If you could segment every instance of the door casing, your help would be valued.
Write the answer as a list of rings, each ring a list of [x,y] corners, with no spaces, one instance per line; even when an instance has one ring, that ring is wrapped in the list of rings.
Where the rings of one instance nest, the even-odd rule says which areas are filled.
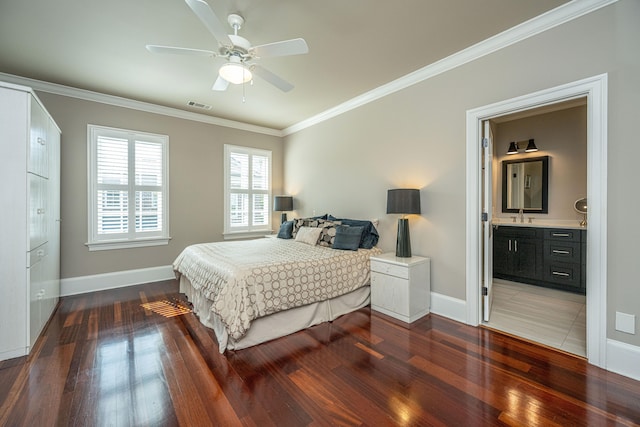
[[[481,211],[482,207],[481,150],[481,127],[482,121],[513,113],[582,97],[587,97],[587,197],[589,201],[589,218],[587,250],[587,358],[590,363],[600,367],[606,367],[607,260],[606,252],[607,246],[607,101],[608,74],[601,74],[596,76],[477,108],[467,111],[466,124],[467,153],[466,160],[467,179],[466,184],[467,201],[466,206],[466,301],[467,323],[476,326],[482,322],[482,303],[481,292],[483,267]]]

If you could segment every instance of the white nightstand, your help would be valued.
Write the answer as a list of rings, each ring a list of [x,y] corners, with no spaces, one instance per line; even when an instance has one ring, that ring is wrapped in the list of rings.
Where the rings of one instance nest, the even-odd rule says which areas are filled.
[[[371,305],[372,309],[393,317],[407,323],[413,322],[429,313],[430,305],[430,258],[415,256],[407,258],[396,257],[394,252],[370,257],[371,273]]]

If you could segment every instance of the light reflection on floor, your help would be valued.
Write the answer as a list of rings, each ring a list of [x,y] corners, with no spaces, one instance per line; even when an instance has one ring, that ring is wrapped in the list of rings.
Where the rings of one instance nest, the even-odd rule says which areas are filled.
[[[161,354],[166,351],[162,337],[156,329],[143,334],[115,341],[111,340],[99,343],[97,351],[96,369],[97,381],[99,385],[99,397],[98,419],[109,420],[109,425],[131,425],[133,419],[143,419],[148,421],[149,425],[160,424],[164,417],[163,406],[163,396],[168,395],[163,377]],[[139,415],[144,412],[144,416]]]

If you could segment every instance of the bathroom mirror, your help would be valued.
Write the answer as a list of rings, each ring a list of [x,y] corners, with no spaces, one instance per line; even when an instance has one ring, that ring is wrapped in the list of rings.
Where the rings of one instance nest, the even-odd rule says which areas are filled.
[[[541,157],[510,160],[506,160],[502,162],[502,212],[518,212],[522,209],[523,213],[548,213],[548,156]]]

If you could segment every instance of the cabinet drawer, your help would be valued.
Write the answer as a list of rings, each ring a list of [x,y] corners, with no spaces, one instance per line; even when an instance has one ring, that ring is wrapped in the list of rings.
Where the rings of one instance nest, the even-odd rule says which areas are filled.
[[[532,227],[512,226],[506,225],[500,225],[493,228],[494,236],[498,237],[511,238],[533,238],[531,239],[542,238],[541,229]]]
[[[555,261],[571,263],[580,263],[581,259],[580,242],[561,242],[554,240],[544,240],[544,256],[545,262],[550,261]]]
[[[580,287],[580,264],[575,264],[552,263],[545,266],[545,270],[544,279],[548,282],[570,286],[578,288]]]
[[[377,272],[388,275],[393,276],[404,279],[409,279],[409,271],[407,267],[383,262],[372,259],[370,262],[372,272]]]
[[[544,239],[546,240],[567,241],[580,242],[581,230],[575,229],[544,229]]]

